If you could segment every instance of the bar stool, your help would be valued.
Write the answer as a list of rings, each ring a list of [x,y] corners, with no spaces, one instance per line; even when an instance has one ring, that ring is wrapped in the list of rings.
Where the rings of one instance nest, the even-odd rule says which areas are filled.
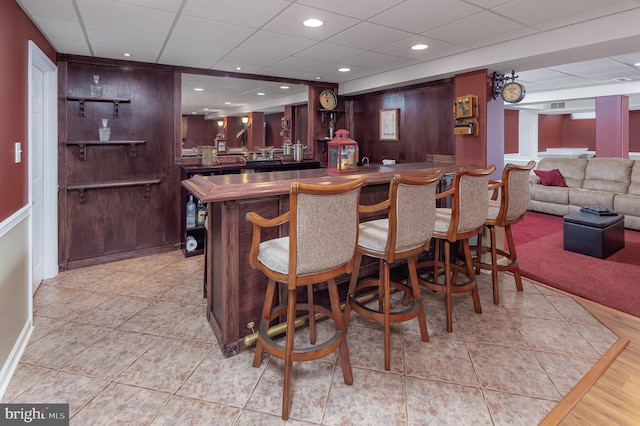
[[[430,242],[435,223],[436,204],[435,200],[437,184],[443,172],[439,170],[435,174],[424,177],[415,177],[395,175],[390,183],[388,199],[373,206],[360,206],[360,213],[370,213],[388,209],[388,217],[384,219],[372,220],[360,224],[357,251],[348,293],[348,301],[345,305],[345,323],[348,327],[350,308],[365,318],[373,319],[384,324],[384,348],[385,370],[390,370],[390,323],[402,322],[418,317],[422,341],[429,340],[416,269],[418,255],[422,253]],[[358,283],[358,273],[363,255],[379,259],[380,265],[379,276],[375,279],[369,279]],[[409,270],[408,285],[390,280],[390,264],[406,258]],[[379,300],[378,310],[371,309],[357,301],[356,296],[359,291],[372,287],[377,287]],[[402,291],[411,298],[405,296],[405,302],[410,305],[400,311],[391,312],[390,302],[391,288]]]
[[[481,269],[492,270],[493,298],[495,304],[499,304],[498,271],[508,271],[514,273],[517,291],[523,291],[521,276],[511,226],[523,219],[529,203],[529,178],[530,172],[535,166],[536,162],[532,160],[524,166],[507,163],[503,170],[501,181],[490,181],[489,190],[494,191],[489,201],[487,217],[484,226],[490,230],[490,246],[483,246],[483,233],[478,233],[477,246],[471,248],[471,252],[476,251],[476,260],[474,264],[477,273]],[[504,228],[508,246],[508,251],[498,247],[496,243],[496,227]],[[490,262],[483,262],[482,255],[487,252],[491,252]],[[508,262],[502,264],[498,263],[498,255],[503,256]]]
[[[451,208],[437,208],[435,228],[433,235],[435,240],[434,260],[422,262],[417,267],[433,266],[432,279],[419,277],[419,283],[425,287],[432,290],[445,293],[446,300],[447,330],[452,333],[452,293],[472,292],[475,313],[482,313],[481,306],[470,249],[469,239],[480,232],[486,220],[488,208],[488,192],[489,175],[496,169],[493,165],[485,169],[467,169],[460,167],[454,172],[452,186],[445,191],[436,195],[437,200],[451,195]],[[452,262],[451,243],[461,242],[464,260],[464,265],[457,264],[458,256],[454,253]],[[444,269],[444,284],[439,279],[441,265]],[[443,250],[443,261],[440,260],[440,250]],[[458,281],[459,274],[464,277],[463,281]]]
[[[249,212],[246,219],[253,223],[253,237],[249,257],[250,266],[263,272],[268,278],[265,300],[260,322],[253,366],[261,366],[263,350],[284,361],[284,375],[282,417],[285,421],[290,415],[291,394],[292,362],[314,360],[327,356],[338,348],[345,384],[351,385],[353,380],[346,339],[346,334],[335,277],[352,271],[358,235],[358,208],[361,187],[365,184],[364,179],[360,178],[344,183],[329,185],[314,185],[295,182],[290,186],[289,211],[272,219],[266,219],[254,212]],[[294,347],[295,320],[297,311],[309,311],[311,346],[302,348]],[[316,345],[315,316],[316,310],[332,319],[335,327],[335,334],[325,342]],[[286,323],[286,333],[284,346],[273,340],[268,333],[269,323],[283,316]],[[313,284],[327,281],[331,308],[314,304]],[[261,242],[261,228],[281,225],[288,222],[288,236]],[[286,283],[287,299],[284,303],[274,307],[277,282]],[[299,287],[307,287],[308,303],[297,303],[297,291]]]

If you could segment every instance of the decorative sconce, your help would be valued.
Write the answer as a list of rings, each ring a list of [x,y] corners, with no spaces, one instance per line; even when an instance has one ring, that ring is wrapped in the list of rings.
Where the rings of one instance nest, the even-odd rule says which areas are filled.
[[[248,121],[248,116],[244,116],[240,118],[242,119],[241,120],[244,125],[247,125],[249,120]]]
[[[218,127],[223,127],[224,125],[224,121],[222,120],[218,120],[217,123]]]

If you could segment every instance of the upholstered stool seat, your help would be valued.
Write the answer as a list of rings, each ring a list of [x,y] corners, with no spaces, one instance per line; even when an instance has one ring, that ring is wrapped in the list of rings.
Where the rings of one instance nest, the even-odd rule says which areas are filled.
[[[384,361],[386,370],[390,370],[390,323],[404,322],[417,317],[423,342],[429,340],[423,305],[418,284],[416,264],[418,255],[422,253],[430,242],[435,220],[435,198],[437,183],[443,172],[437,171],[434,175],[423,177],[412,177],[395,175],[390,184],[389,199],[372,206],[360,206],[360,213],[372,213],[388,209],[387,218],[367,221],[360,224],[357,251],[344,314],[347,327],[351,309],[364,317],[372,319],[384,324]],[[379,259],[380,265],[378,278],[357,281],[359,269],[363,255]],[[407,284],[390,280],[390,266],[393,262],[406,259],[408,265],[409,275]],[[358,301],[357,294],[373,288],[378,290],[378,310],[371,308]],[[391,288],[406,293],[404,299],[406,306],[399,310],[391,310]]]

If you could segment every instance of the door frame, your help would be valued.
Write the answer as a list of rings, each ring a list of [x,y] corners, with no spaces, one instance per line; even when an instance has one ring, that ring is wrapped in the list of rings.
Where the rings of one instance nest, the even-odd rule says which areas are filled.
[[[57,197],[58,189],[58,113],[57,98],[58,84],[57,67],[32,40],[28,40],[28,162],[29,178],[28,201],[29,209],[33,205],[33,189],[32,185],[33,177],[33,162],[32,157],[34,149],[41,149],[43,153],[43,196],[42,200],[43,204],[44,219],[42,235],[44,249],[42,261],[43,267],[43,279],[55,277],[58,273],[58,201]],[[35,68],[43,72],[43,135],[42,146],[34,146],[32,127],[32,98],[33,94],[32,81],[32,73]],[[36,242],[33,241],[33,217],[30,212],[29,229],[29,272],[33,272],[33,247]],[[36,291],[37,287],[31,289],[32,293]]]

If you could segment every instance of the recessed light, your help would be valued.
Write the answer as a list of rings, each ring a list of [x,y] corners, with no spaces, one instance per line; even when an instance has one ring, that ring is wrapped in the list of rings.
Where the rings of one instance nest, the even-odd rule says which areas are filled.
[[[231,105],[231,102],[227,102],[229,101],[223,103],[226,105]]]
[[[234,69],[236,69],[238,71],[242,70],[242,67],[238,66]]]
[[[191,113],[193,114],[191,115],[195,115],[198,113],[195,111]]]
[[[423,50],[428,48],[428,45],[426,44],[418,44],[411,46],[411,49],[414,50]]]
[[[209,109],[207,108],[202,109],[205,111],[209,111]]]
[[[640,67],[640,61],[639,63],[635,63],[634,66],[639,67]]]
[[[304,26],[312,28],[316,28],[321,26],[324,25],[323,21],[322,21],[318,19],[312,18],[304,21],[303,24]]]
[[[316,77],[316,80],[321,80],[321,77],[317,76],[319,77]]]
[[[338,71],[341,72],[347,72],[351,71],[351,69],[346,67],[341,67],[343,68],[339,68]]]
[[[202,91],[205,89],[201,88],[194,88],[194,91]]]
[[[123,56],[128,57],[132,56],[131,55],[130,53],[123,53]]]
[[[287,86],[283,86],[285,85],[281,86],[280,85],[280,89],[288,89],[291,87]]]
[[[260,92],[255,93],[259,96],[265,96],[265,93],[261,92]]]

